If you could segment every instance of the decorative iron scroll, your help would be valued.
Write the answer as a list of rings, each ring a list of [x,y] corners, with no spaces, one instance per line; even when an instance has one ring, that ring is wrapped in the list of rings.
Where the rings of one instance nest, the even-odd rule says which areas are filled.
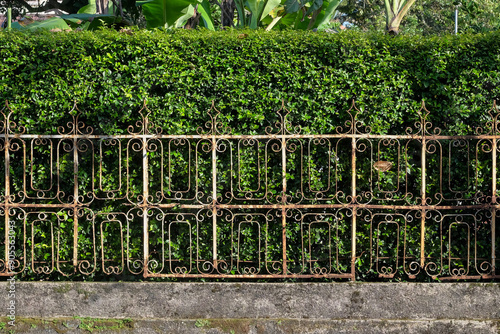
[[[496,277],[496,216],[500,207],[497,201],[497,161],[500,133],[496,103],[488,113],[489,121],[473,135],[445,136],[428,121],[429,112],[423,102],[415,126],[398,135],[377,135],[358,120],[358,110],[354,104],[347,112],[348,120],[332,134],[305,134],[288,120],[289,111],[283,106],[278,112],[279,121],[259,135],[235,135],[218,120],[220,114],[213,105],[208,114],[209,120],[192,135],[169,135],[148,118],[150,113],[145,104],[137,122],[120,135],[100,135],[84,123],[76,105],[70,113],[72,120],[59,128],[56,135],[30,134],[12,120],[12,112],[7,103],[2,111],[0,126],[0,166],[5,176],[0,182],[1,214],[4,218],[4,238],[1,246],[0,274],[4,276],[26,273],[34,275],[141,275],[145,277],[344,278],[353,280],[375,274],[384,278],[402,277],[408,279],[428,276],[441,279],[487,279]]]

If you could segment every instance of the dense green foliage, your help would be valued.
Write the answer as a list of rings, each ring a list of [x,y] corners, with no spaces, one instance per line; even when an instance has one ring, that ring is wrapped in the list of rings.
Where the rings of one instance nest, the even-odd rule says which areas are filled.
[[[400,36],[396,38],[380,35],[352,33],[333,34],[305,32],[214,32],[192,32],[178,31],[172,34],[139,30],[132,35],[109,31],[95,33],[3,33],[0,37],[0,101],[8,100],[28,128],[37,131],[53,129],[76,100],[81,109],[87,111],[90,124],[99,124],[106,133],[122,127],[114,120],[128,124],[137,116],[130,113],[139,109],[142,102],[146,98],[154,119],[163,121],[164,127],[170,131],[191,132],[200,125],[213,100],[234,128],[250,132],[273,121],[283,99],[291,112],[291,120],[322,133],[332,132],[354,97],[358,107],[368,109],[364,119],[371,124],[375,132],[390,132],[414,121],[421,101],[425,100],[436,126],[447,124],[447,128],[456,134],[469,132],[495,100],[500,98],[500,39],[498,33],[426,38],[415,36]]]

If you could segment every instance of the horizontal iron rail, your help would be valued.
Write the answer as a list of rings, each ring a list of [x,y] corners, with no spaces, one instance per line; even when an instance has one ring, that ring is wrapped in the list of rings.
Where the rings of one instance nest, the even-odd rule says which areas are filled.
[[[132,208],[167,209],[171,208],[182,209],[210,209],[214,208],[221,209],[284,209],[288,210],[291,209],[369,209],[394,210],[482,210],[486,209],[489,210],[493,209],[500,210],[500,204],[468,205],[448,206],[450,205],[387,205],[365,204],[286,204],[264,205],[240,205],[218,204],[214,205],[210,204],[202,204],[198,205],[186,204],[140,204],[134,205],[126,203],[122,205]],[[4,203],[0,203],[0,208],[4,207],[15,208],[75,208],[82,209],[91,208],[90,206],[82,204],[81,205],[67,204],[42,204],[14,203],[8,204]]]
[[[419,140],[423,137],[429,140],[473,140],[496,139],[500,139],[500,134],[496,135],[459,135],[455,136],[449,135],[424,135],[420,134],[410,135],[395,135],[361,134],[307,134],[269,135],[223,135],[219,134],[213,135],[164,135],[160,134],[148,135],[84,135],[80,134],[70,135],[49,135],[27,134],[0,134],[0,138],[21,139],[94,139],[98,140],[117,139],[201,139],[205,140],[218,139],[235,139],[239,140],[250,139],[344,139],[348,138],[363,139],[400,139]]]

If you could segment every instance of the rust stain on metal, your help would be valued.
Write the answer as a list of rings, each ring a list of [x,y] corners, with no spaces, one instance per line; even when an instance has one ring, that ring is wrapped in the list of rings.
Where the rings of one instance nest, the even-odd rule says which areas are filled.
[[[388,161],[382,161],[380,160],[374,163],[374,168],[378,171],[382,172],[386,172],[390,170],[392,166],[392,163]]]

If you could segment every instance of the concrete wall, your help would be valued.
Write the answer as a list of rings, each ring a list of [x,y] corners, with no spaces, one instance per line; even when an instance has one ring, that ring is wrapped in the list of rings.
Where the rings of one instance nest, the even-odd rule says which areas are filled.
[[[18,333],[192,333],[302,333],[491,333],[499,333],[500,307],[500,285],[496,283],[425,283],[419,284],[403,283],[237,283],[95,283],[15,282],[14,286],[7,282],[6,289],[0,297],[0,307],[7,316],[13,299],[15,303],[15,327],[11,327],[6,317],[2,318],[0,326],[5,334],[13,329]],[[15,297],[9,298],[9,290],[15,289]]]

